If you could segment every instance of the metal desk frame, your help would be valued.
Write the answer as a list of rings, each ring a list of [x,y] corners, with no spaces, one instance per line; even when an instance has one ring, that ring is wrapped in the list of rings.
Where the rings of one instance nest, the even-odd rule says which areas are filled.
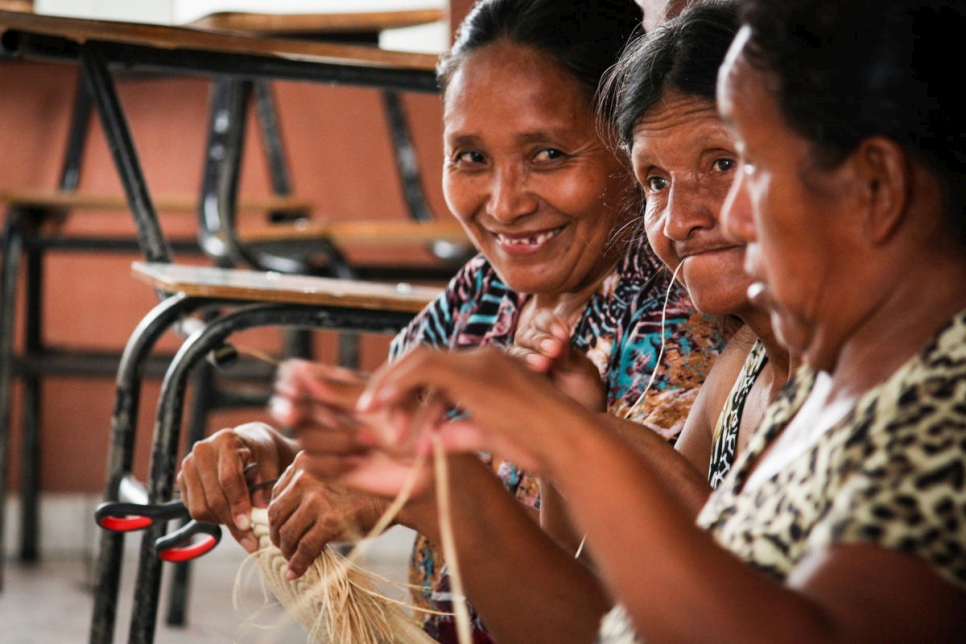
[[[0,52],[25,59],[80,63],[92,103],[97,110],[136,225],[138,245],[148,262],[171,262],[173,248],[161,229],[110,69],[115,68],[222,78],[227,92],[257,80],[294,80],[384,89],[391,121],[401,121],[397,91],[436,93],[433,56],[374,51],[365,47],[212,34],[185,29],[55,18],[0,11]],[[175,463],[169,450],[176,449],[181,417],[181,401],[186,375],[204,353],[218,345],[231,330],[269,324],[361,330],[399,328],[409,317],[362,310],[333,313],[302,306],[262,305],[241,308],[223,317],[186,342],[166,377],[159,409],[159,421],[166,429],[156,431],[148,501],[155,502],[170,499]],[[197,299],[176,297],[162,303],[136,331],[123,358],[118,377],[118,396],[112,431],[111,463],[105,498],[117,498],[120,481],[116,474],[129,470],[133,436],[129,403],[139,397],[139,381],[144,369],[143,352],[150,350],[158,333],[185,313],[212,304]],[[91,642],[111,641],[120,564],[117,541],[107,538],[98,563],[97,596]],[[154,591],[139,592],[130,641],[153,640],[160,570],[143,556],[138,585]],[[413,156],[406,137],[394,136],[397,159],[411,216],[419,220],[428,219],[417,174],[405,171]],[[217,222],[230,225],[238,170],[227,164],[210,177],[212,190],[217,193]],[[69,189],[76,186],[77,174],[70,172],[66,163],[60,186]],[[20,257],[15,242],[4,252],[4,268]],[[82,149],[73,139],[68,146],[68,158]],[[0,373],[0,387],[9,385],[10,374]]]

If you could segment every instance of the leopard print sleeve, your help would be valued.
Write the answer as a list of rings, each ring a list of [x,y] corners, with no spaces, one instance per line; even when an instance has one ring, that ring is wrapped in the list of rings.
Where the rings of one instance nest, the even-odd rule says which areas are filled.
[[[966,589],[966,404],[966,356],[960,350],[930,356],[929,352],[903,376],[886,385],[877,399],[859,413],[855,429],[843,449],[846,455],[840,487],[827,514],[811,535],[812,547],[826,543],[871,543],[919,557],[928,563],[940,576],[957,586]]]

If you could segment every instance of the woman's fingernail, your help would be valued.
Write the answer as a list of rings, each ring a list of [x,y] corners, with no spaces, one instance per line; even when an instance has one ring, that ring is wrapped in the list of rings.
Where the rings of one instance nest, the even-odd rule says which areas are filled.
[[[288,569],[286,573],[286,578],[290,581],[294,580],[298,577],[297,573],[290,569]]]
[[[556,350],[557,346],[557,341],[554,339],[549,339],[549,338],[541,341],[539,344],[540,349],[545,352],[550,352]]]
[[[360,411],[366,411],[370,408],[373,403],[374,397],[373,393],[368,389],[358,398],[356,405],[356,409]]]
[[[269,406],[271,415],[277,420],[285,424],[290,424],[290,418],[293,414],[293,405],[289,399],[279,396],[273,396],[270,401]]]
[[[248,514],[242,513],[238,513],[234,518],[236,528],[240,530],[249,530],[251,526],[250,518]]]

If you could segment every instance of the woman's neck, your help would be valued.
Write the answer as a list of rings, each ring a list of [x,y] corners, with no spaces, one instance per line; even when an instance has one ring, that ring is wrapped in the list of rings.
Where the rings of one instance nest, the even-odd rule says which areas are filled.
[[[746,310],[739,312],[738,316],[762,343],[768,360],[768,373],[771,377],[769,385],[771,395],[775,394],[779,389],[785,385],[793,373],[801,364],[801,356],[793,355],[778,341],[772,328],[770,316],[766,310],[749,306]]]
[[[857,397],[886,380],[907,361],[920,353],[927,342],[954,316],[966,308],[966,261],[957,257],[944,257],[936,252],[932,257],[915,265],[906,261],[904,275],[890,284],[886,296],[843,342],[832,371],[836,397]]]
[[[615,259],[598,272],[594,278],[589,280],[582,286],[575,291],[530,294],[524,306],[524,311],[528,316],[539,310],[550,310],[568,321],[572,324],[583,311],[591,297],[599,290],[602,283],[613,271],[617,263]]]

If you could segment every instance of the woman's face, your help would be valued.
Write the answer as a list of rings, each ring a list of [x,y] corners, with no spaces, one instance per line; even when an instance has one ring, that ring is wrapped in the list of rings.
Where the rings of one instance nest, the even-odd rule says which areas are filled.
[[[737,157],[732,134],[720,119],[713,102],[669,90],[636,124],[631,154],[635,176],[644,189],[646,197],[644,223],[650,244],[662,261],[673,271],[680,269],[677,277],[686,285],[695,307],[706,314],[717,315],[739,314],[748,304],[746,292],[751,281],[744,272],[744,245],[727,238],[719,221],[719,213],[733,181],[737,166]]]
[[[719,75],[718,106],[725,121],[733,125],[741,164],[723,212],[723,221],[730,236],[747,242],[746,269],[754,281],[749,290],[750,300],[770,310],[773,328],[781,341],[792,351],[803,355],[814,368],[832,370],[842,342],[861,320],[862,313],[855,304],[866,296],[850,277],[869,269],[861,265],[861,229],[854,198],[860,191],[850,164],[844,163],[832,169],[823,169],[815,162],[811,143],[787,127],[764,74],[749,64],[742,52],[748,34],[743,29],[738,36]]]
[[[612,267],[621,249],[611,242],[615,229],[628,219],[621,204],[631,180],[598,137],[596,121],[586,89],[548,57],[527,47],[497,42],[468,55],[451,79],[444,98],[444,192],[447,203],[472,240],[511,289],[523,293],[559,295],[578,291],[595,283]]]

